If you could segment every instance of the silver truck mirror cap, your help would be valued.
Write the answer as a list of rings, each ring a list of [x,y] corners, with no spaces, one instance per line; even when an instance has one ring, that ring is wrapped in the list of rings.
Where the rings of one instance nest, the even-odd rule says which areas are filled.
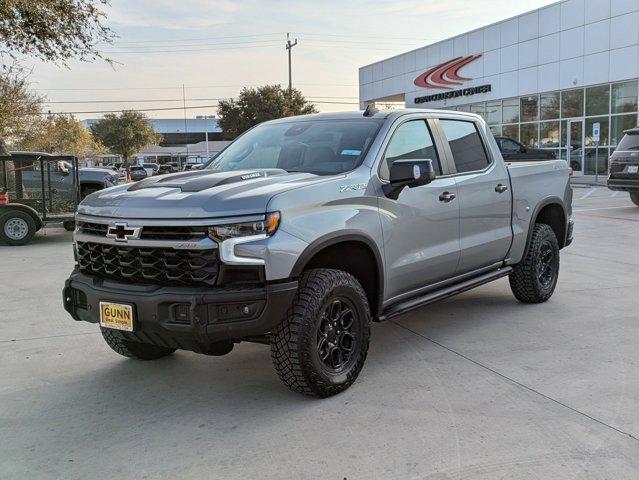
[[[412,188],[428,184],[432,182],[436,177],[436,173],[431,159],[406,159],[404,160],[396,160],[392,165],[390,169],[390,183],[386,185],[384,189],[385,193],[389,198],[396,199],[405,187]]]

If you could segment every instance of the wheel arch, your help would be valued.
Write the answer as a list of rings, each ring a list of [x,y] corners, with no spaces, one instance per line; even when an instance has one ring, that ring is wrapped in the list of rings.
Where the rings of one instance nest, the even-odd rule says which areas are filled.
[[[527,237],[526,252],[530,244],[535,224],[540,223],[548,224],[553,230],[558,240],[560,249],[566,247],[566,237],[568,230],[568,224],[569,218],[563,201],[558,197],[550,197],[545,199],[537,205],[531,219]]]
[[[319,238],[310,244],[300,256],[295,264],[291,273],[291,277],[299,277],[303,271],[309,268],[333,268],[345,271],[351,274],[360,282],[367,296],[373,319],[381,312],[384,288],[383,262],[381,253],[374,240],[363,233],[346,231],[347,232],[334,232]]]

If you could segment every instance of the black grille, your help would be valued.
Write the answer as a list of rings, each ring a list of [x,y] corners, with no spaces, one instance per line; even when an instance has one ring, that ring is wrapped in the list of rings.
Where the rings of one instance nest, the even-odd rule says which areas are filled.
[[[206,237],[207,233],[207,227],[166,226],[147,226],[143,228],[141,237],[142,239],[165,240],[197,240]]]
[[[78,262],[81,272],[133,283],[173,285],[214,285],[217,278],[219,261],[217,255],[217,250],[178,250],[167,248],[143,248],[85,242],[77,242]]]
[[[82,233],[101,236],[106,236],[108,228],[108,224],[103,224],[88,222],[79,222],[78,226]]]
[[[188,226],[145,226],[142,230],[141,239],[152,240],[196,241],[206,237],[208,232],[208,227]],[[89,235],[106,236],[108,229],[108,224],[104,224],[89,222],[79,222],[78,226],[81,232]]]

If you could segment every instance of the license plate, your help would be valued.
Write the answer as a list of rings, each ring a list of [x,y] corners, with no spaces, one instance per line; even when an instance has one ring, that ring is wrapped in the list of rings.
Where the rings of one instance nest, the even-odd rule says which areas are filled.
[[[630,174],[634,174],[638,173],[639,169],[639,166],[635,165],[633,166],[628,166],[628,173]]]
[[[133,307],[130,305],[120,304],[108,302],[100,302],[100,324],[102,327],[119,330],[129,331],[133,331]]]

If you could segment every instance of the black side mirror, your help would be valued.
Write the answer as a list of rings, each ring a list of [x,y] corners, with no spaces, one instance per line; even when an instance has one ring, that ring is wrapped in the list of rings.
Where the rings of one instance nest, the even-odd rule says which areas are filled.
[[[520,149],[520,153],[527,153],[527,148],[525,146],[521,146]]]
[[[412,188],[429,184],[436,178],[436,173],[431,159],[408,159],[404,160],[398,160],[393,163],[390,169],[390,183],[384,186],[384,191],[387,197],[396,200],[401,192],[405,187]]]

